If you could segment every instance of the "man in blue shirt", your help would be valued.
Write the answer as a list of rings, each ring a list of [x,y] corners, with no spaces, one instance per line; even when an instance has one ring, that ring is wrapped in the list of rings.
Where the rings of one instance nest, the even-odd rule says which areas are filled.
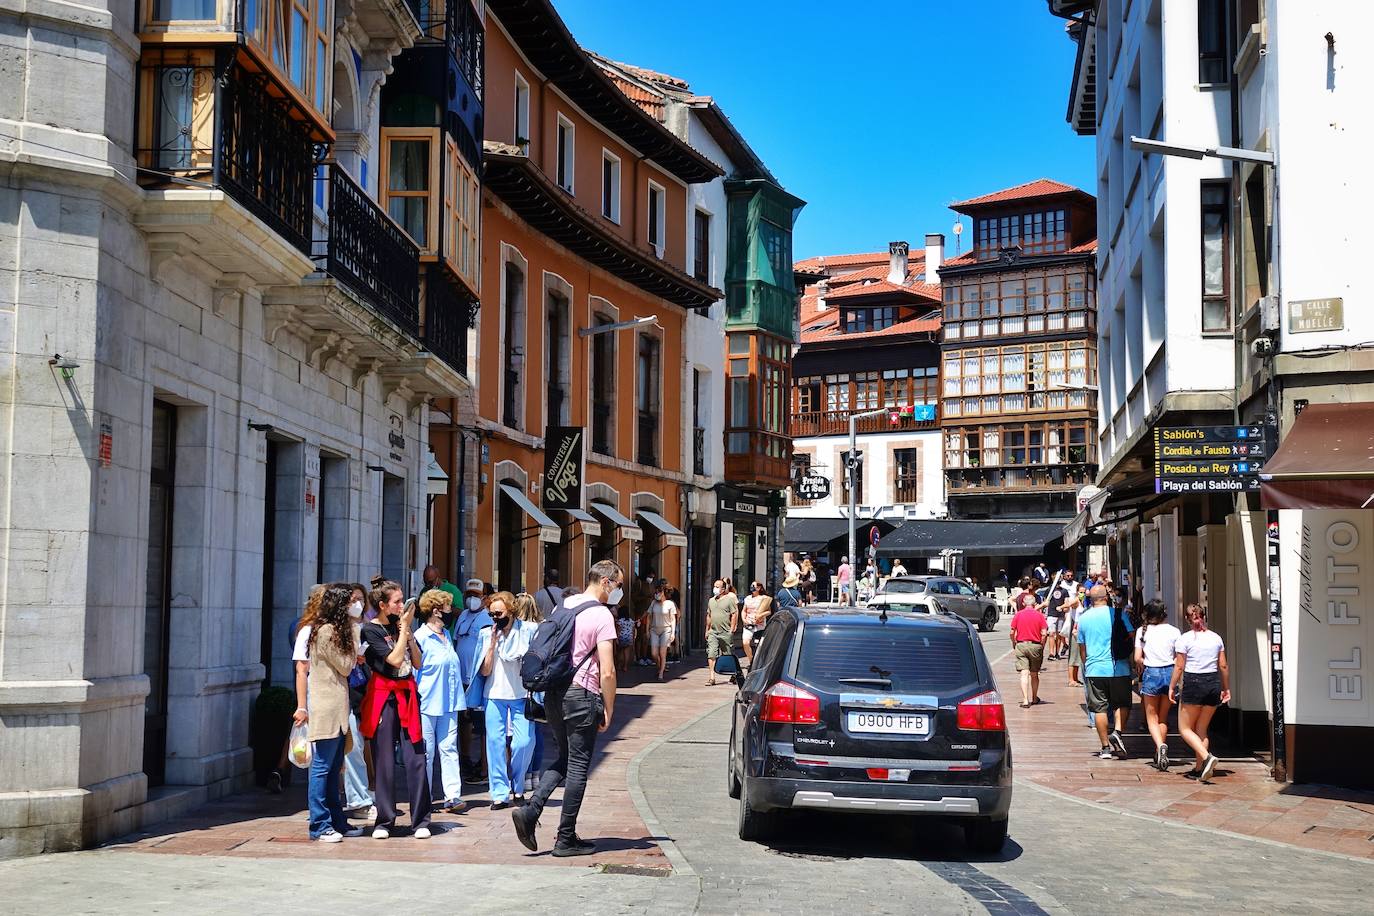
[[[1112,647],[1113,615],[1120,615],[1128,633],[1134,629],[1126,615],[1110,606],[1107,589],[1099,583],[1087,592],[1091,607],[1080,614],[1077,622],[1079,642],[1082,648],[1083,672],[1086,678],[1088,707],[1093,716],[1101,747],[1098,758],[1111,759],[1118,753],[1125,758],[1126,751],[1121,732],[1132,704],[1131,663],[1129,656],[1119,659],[1113,658]],[[1114,713],[1113,728],[1108,730],[1108,712]]]

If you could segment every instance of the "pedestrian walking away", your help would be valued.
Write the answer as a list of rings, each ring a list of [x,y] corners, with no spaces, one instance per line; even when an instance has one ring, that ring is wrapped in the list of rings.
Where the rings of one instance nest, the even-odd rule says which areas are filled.
[[[842,558],[841,562],[836,572],[836,579],[838,584],[840,604],[847,606],[853,606],[853,570],[847,556]]]
[[[803,604],[809,605],[815,603],[815,597],[818,578],[814,564],[810,557],[805,557],[801,563],[801,575],[800,579]]]
[[[616,636],[615,621],[608,606],[618,604],[623,596],[624,571],[613,560],[601,560],[590,568],[585,591],[564,601],[541,627],[538,635],[559,633],[571,614],[570,678],[548,684],[544,699],[549,726],[558,748],[558,758],[545,772],[528,803],[511,811],[516,835],[528,850],[537,851],[536,832],[539,818],[555,788],[566,781],[557,836],[552,852],[555,857],[587,855],[595,852],[595,845],[577,837],[576,826],[583,799],[597,734],[606,730],[613,719],[617,681],[613,653]],[[530,676],[541,657],[531,651],[533,665],[527,663],[522,670],[527,688],[533,686]],[[554,647],[560,654],[566,649],[561,645]],[[541,659],[548,665],[552,658]]]
[[[1130,634],[1133,628],[1123,613],[1109,606],[1107,589],[1097,584],[1088,592],[1091,606],[1078,620],[1078,639],[1082,648],[1088,708],[1092,715],[1101,747],[1098,757],[1109,760],[1118,754],[1125,758],[1127,752],[1121,732],[1124,727],[1132,702]],[[1125,635],[1126,645],[1122,647],[1120,635]]]
[[[494,625],[482,631],[479,671],[484,708],[489,787],[492,810],[499,810],[524,801],[526,776],[533,749],[533,722],[525,716],[525,700],[527,693],[520,681],[520,665],[538,625],[515,618],[515,596],[504,590],[493,595],[487,608]]]
[[[718,579],[713,583],[712,596],[708,601],[708,608],[705,638],[708,660],[708,686],[716,685],[714,660],[721,655],[727,655],[733,653],[733,637],[738,627],[739,605],[733,590],[729,585],[729,580]]]
[[[465,583],[463,609],[453,623],[452,638],[459,662],[465,698],[477,674],[482,630],[491,626],[492,621],[486,609],[485,585],[480,579],[472,578]],[[476,709],[465,708],[460,715],[459,747],[461,764],[468,770],[467,778],[478,783],[484,778],[482,734],[484,730],[481,703],[477,702]]]
[[[431,808],[430,789],[425,770],[427,760],[414,672],[422,663],[420,652],[412,633],[416,605],[403,603],[400,584],[376,577],[370,597],[379,615],[362,627],[361,636],[365,647],[364,656],[371,672],[360,715],[360,730],[369,739],[376,771],[376,797],[377,819],[371,836],[377,839],[388,839],[396,821],[394,756],[398,748],[406,773],[412,834],[417,839],[428,839]]]
[[[461,774],[457,739],[459,714],[463,706],[461,675],[458,657],[443,626],[444,617],[451,611],[452,598],[449,592],[435,588],[420,595],[415,639],[420,649],[421,663],[416,673],[424,744],[427,755],[425,772],[434,787],[434,763],[440,764],[442,792],[440,806],[444,810],[457,813],[467,807],[461,796]]]
[[[1170,684],[1170,693],[1179,703],[1179,728],[1182,738],[1194,752],[1195,766],[1185,776],[1209,782],[1219,761],[1210,751],[1208,732],[1211,720],[1218,706],[1230,702],[1229,672],[1224,645],[1221,636],[1208,628],[1206,610],[1197,604],[1189,604],[1185,611],[1185,619],[1191,629],[1178,636],[1175,645],[1176,661]]]
[[[308,786],[309,834],[312,839],[327,843],[339,843],[346,835],[359,836],[362,830],[352,831],[343,809],[341,783],[343,759],[350,746],[348,679],[354,667],[357,654],[349,608],[352,590],[348,584],[335,584],[326,588],[320,598],[318,613],[306,638],[306,654],[313,664],[309,664],[307,737],[312,746]]]
[[[1010,623],[1010,637],[1015,655],[1015,665],[1020,677],[1022,696],[1021,708],[1027,708],[1039,702],[1038,696],[1040,673],[1044,656],[1044,644],[1049,632],[1048,622],[1031,600],[1029,604],[1025,603],[1013,616]],[[1023,579],[1023,585],[1030,584]]]
[[[1181,631],[1167,622],[1168,610],[1162,602],[1152,601],[1144,605],[1142,626],[1137,630],[1135,660],[1148,732],[1155,743],[1156,751],[1153,765],[1162,772],[1168,771],[1170,763],[1167,750],[1168,716],[1172,701],[1170,685],[1176,661],[1175,645]]]
[[[543,586],[537,591],[533,597],[539,612],[543,617],[547,617],[562,599],[564,590],[560,584],[560,572],[555,568],[549,568],[544,571]]]

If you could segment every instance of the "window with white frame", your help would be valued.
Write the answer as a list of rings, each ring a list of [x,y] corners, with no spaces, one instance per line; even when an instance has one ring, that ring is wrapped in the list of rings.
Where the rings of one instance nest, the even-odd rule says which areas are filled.
[[[524,154],[528,156],[530,140],[530,88],[528,82],[517,73],[515,79],[514,144],[520,148]]]
[[[654,248],[658,256],[662,257],[664,252],[666,229],[665,206],[665,189],[650,180],[648,194],[647,221],[647,237],[650,246]]]
[[[602,213],[604,217],[616,223],[621,221],[621,159],[609,151],[603,149],[602,174]]]
[[[557,120],[557,147],[556,180],[558,185],[566,191],[573,192],[574,188],[575,153],[575,129],[573,124],[560,114]]]

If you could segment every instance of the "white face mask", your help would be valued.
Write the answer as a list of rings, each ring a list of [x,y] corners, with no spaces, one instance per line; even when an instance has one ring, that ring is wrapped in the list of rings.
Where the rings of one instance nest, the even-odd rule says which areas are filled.
[[[353,601],[348,608],[348,615],[354,619],[358,619],[362,617],[363,613],[363,605],[361,601]]]
[[[620,586],[616,586],[611,592],[607,600],[607,604],[612,605],[616,605],[620,603],[623,597],[623,590]]]
[[[481,599],[475,596],[471,596],[466,599],[466,607],[471,611],[476,611],[480,609],[482,604]]]
[[[718,596],[720,595],[722,591],[721,587],[717,586],[713,586],[713,595]]]

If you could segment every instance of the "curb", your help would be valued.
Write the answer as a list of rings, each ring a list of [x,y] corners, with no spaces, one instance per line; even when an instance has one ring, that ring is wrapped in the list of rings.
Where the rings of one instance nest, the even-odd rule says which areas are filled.
[[[702,712],[675,728],[653,740],[631,760],[627,769],[627,787],[631,798],[641,818],[652,835],[661,838],[654,840],[670,863],[674,874],[696,877],[697,873],[671,838],[667,837],[661,823],[657,818],[640,784],[640,770],[642,761],[667,742],[729,704],[729,699]]]

